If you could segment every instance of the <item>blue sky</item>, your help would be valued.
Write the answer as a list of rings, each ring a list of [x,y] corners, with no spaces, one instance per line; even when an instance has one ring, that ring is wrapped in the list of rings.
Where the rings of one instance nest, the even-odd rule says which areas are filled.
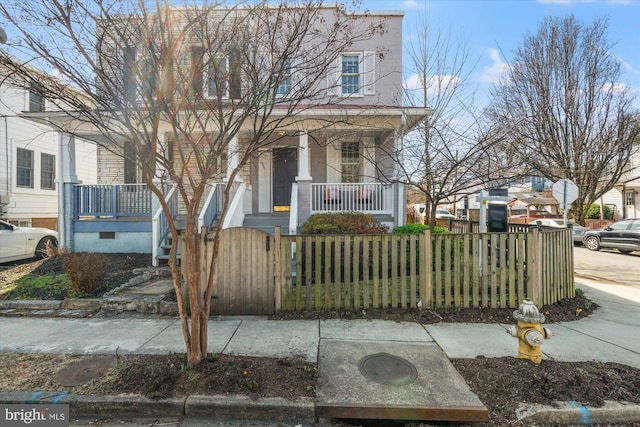
[[[596,19],[604,17],[609,19],[608,39],[616,44],[611,52],[622,62],[623,75],[620,83],[627,85],[639,93],[640,91],[640,0],[437,0],[408,0],[404,1],[374,0],[365,0],[363,6],[371,10],[405,10],[403,25],[406,44],[411,36],[410,30],[414,23],[417,13],[427,13],[429,22],[444,28],[450,28],[452,33],[467,38],[472,55],[477,55],[480,59],[476,69],[473,74],[473,79],[482,93],[486,93],[499,74],[511,59],[514,50],[522,41],[525,34],[535,33],[539,25],[546,16],[563,16],[572,14],[585,23],[590,24]]]

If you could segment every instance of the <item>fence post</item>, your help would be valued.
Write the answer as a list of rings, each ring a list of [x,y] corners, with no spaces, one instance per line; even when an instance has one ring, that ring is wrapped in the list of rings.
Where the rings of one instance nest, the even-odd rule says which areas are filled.
[[[282,277],[282,270],[281,247],[281,227],[278,225],[275,229],[275,311],[277,312],[282,310],[282,288],[283,284]]]
[[[532,292],[530,296],[535,305],[539,306],[540,302],[541,286],[542,269],[543,265],[540,253],[540,231],[538,228],[534,228],[532,232],[531,259],[532,273],[531,278],[532,284],[531,288]]]
[[[423,308],[431,308],[432,282],[432,273],[433,269],[431,251],[431,229],[424,229],[424,238],[423,259],[422,261],[425,266],[425,275],[423,285],[421,285],[421,300],[423,300]]]

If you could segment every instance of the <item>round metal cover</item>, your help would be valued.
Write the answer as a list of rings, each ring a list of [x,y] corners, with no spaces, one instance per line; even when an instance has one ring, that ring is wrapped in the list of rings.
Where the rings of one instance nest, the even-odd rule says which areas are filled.
[[[114,358],[106,357],[94,357],[71,363],[56,374],[56,382],[61,385],[66,386],[74,386],[81,385],[104,374],[116,365]]]
[[[358,368],[361,374],[366,378],[385,385],[401,386],[413,383],[417,379],[418,373],[414,365],[403,358],[383,352],[366,356],[359,361]]]

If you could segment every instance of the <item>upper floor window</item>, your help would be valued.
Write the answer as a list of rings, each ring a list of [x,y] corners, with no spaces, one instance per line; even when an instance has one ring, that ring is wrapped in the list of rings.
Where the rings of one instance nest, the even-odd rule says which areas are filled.
[[[361,52],[353,52],[343,53],[338,59],[333,72],[329,75],[336,77],[330,77],[329,83],[329,87],[332,92],[344,97],[353,96],[375,95],[375,74],[376,54],[372,51],[363,51]],[[333,92],[334,88],[338,90]]]
[[[44,112],[44,97],[40,93],[33,89],[29,89],[29,112]]]
[[[341,149],[341,174],[343,183],[351,183],[360,182],[361,172],[361,165],[360,146],[359,142],[343,142]]]
[[[56,156],[44,153],[41,153],[41,183],[40,185],[42,189],[55,189],[55,157]]]
[[[229,98],[229,84],[228,80],[229,76],[229,58],[217,55],[212,55],[205,67],[203,78],[203,96],[206,98],[217,98],[219,97],[224,99]]]
[[[360,74],[361,70],[361,55],[359,54],[342,55],[341,74],[341,94],[346,95],[361,94],[361,78]]]
[[[279,96],[283,96],[290,92],[291,88],[291,63],[289,59],[285,59],[283,62],[281,68],[280,66],[276,67],[276,73],[281,84],[278,85],[276,94]]]
[[[136,85],[137,81],[136,72],[136,61],[137,51],[135,47],[128,46],[124,48],[122,76],[123,78],[124,95],[130,100],[136,99]]]
[[[16,179],[16,183],[18,187],[34,188],[34,160],[33,151],[20,148],[17,148],[17,164],[16,171],[17,175]]]

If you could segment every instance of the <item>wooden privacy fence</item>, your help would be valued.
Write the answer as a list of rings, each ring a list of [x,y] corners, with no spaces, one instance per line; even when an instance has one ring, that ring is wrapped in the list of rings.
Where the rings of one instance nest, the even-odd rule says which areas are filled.
[[[327,235],[283,236],[276,232],[275,310],[328,310],[344,308],[412,308],[421,304],[423,308],[456,307],[517,307],[524,298],[532,299],[538,306],[554,303],[563,298],[574,296],[573,267],[573,245],[571,230],[545,231],[535,229],[530,232],[510,233],[440,234],[432,235],[428,230],[422,235]]]

